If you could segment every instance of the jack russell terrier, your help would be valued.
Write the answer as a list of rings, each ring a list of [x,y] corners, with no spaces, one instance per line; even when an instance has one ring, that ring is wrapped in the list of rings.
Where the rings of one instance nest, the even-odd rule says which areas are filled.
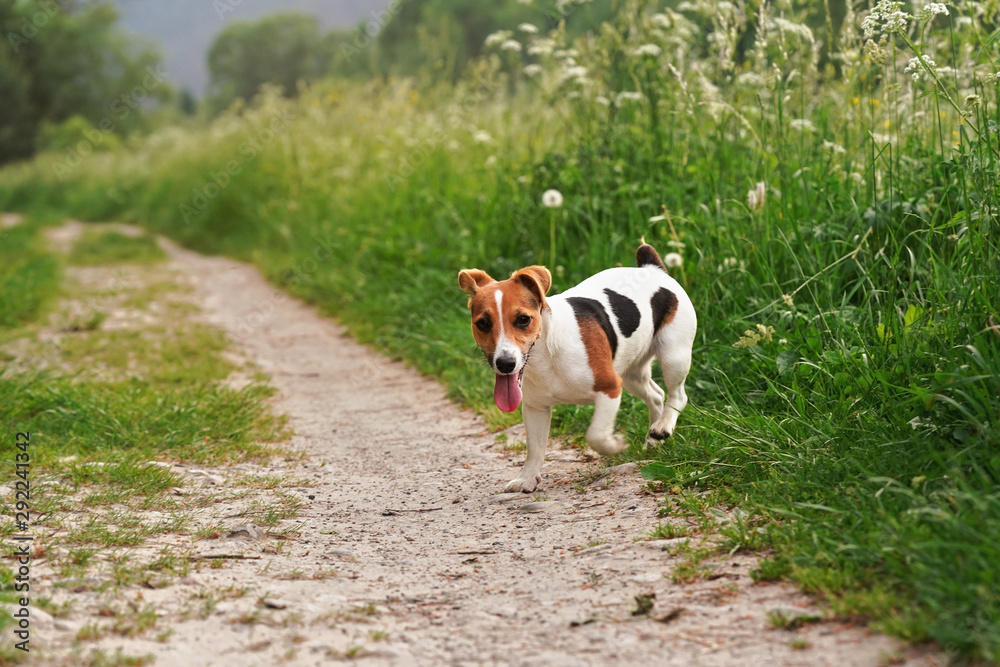
[[[561,294],[546,298],[552,278],[545,266],[529,266],[514,273],[508,280],[496,281],[480,269],[462,270],[458,276],[459,285],[469,296],[473,335],[496,375],[494,401],[501,411],[512,412],[523,402],[523,417],[527,438],[527,460],[519,476],[507,484],[505,492],[531,492],[539,486],[553,405],[595,403],[594,416],[586,434],[589,446],[602,456],[617,454],[627,447],[623,437],[613,432],[623,387],[647,404],[650,420],[647,444],[672,436],[679,413],[688,404],[684,384],[689,371],[697,318],[690,299],[680,285],[670,277],[654,247],[644,243],[637,249],[637,268],[621,267],[602,271]],[[667,392],[664,406],[664,391],[651,379],[652,358],[660,360]]]

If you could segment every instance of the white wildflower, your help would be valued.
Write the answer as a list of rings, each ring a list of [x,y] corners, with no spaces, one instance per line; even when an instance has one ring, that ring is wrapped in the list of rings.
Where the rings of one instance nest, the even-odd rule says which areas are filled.
[[[729,268],[734,268],[737,266],[738,262],[737,258],[733,257],[730,257],[723,260],[723,266],[728,269]]]
[[[914,17],[902,10],[903,3],[898,0],[879,0],[876,5],[862,22],[864,37],[868,39],[874,36],[876,32],[890,33],[905,32],[908,21]]]
[[[534,25],[530,23],[522,23],[518,26],[518,30],[525,33],[531,34],[535,34],[538,32],[538,28]]]
[[[616,99],[616,103],[620,105],[624,101],[637,102],[642,100],[643,96],[641,92],[633,91],[622,91],[617,94]]]
[[[795,130],[813,132],[816,130],[815,125],[810,120],[802,118],[790,120],[790,127]]]
[[[555,43],[552,39],[545,38],[541,39],[535,39],[526,51],[530,55],[546,57],[552,55],[555,48]]]
[[[483,130],[477,130],[473,136],[473,140],[477,143],[484,144],[493,142],[492,136],[487,132]]]
[[[923,9],[917,15],[918,20],[925,21],[931,20],[934,16],[939,15],[949,16],[949,11],[945,4],[941,3],[930,3],[925,5]]]
[[[783,294],[782,299],[785,305],[789,307],[794,307],[794,301],[792,296],[787,294]]]
[[[484,166],[488,168],[496,166],[497,159],[496,155],[490,155],[485,161]]]
[[[673,23],[670,18],[670,17],[663,13],[655,13],[650,17],[653,23],[658,27],[662,29],[668,29],[672,27]]]
[[[904,73],[911,75],[914,81],[919,81],[921,74],[926,72],[926,68],[934,69],[936,66],[934,60],[927,55],[923,56],[911,58],[907,66],[904,70]],[[921,59],[926,67],[921,65]]]
[[[640,46],[634,51],[634,55],[638,57],[648,56],[657,57],[662,54],[662,50],[657,44],[648,43]]]
[[[837,143],[824,140],[822,144],[823,148],[830,151],[831,153],[840,154],[845,154],[846,150],[843,146]]]
[[[686,247],[684,243],[680,241],[676,240],[670,240],[667,242],[667,246],[679,249],[683,249]]]
[[[499,30],[487,36],[484,42],[484,45],[489,48],[495,47],[502,44],[513,36],[512,32],[508,30]]]
[[[577,65],[565,68],[562,73],[562,81],[572,81],[581,84],[586,84],[588,81],[588,70],[586,67]]]
[[[736,84],[756,88],[763,88],[766,84],[765,79],[759,74],[755,72],[745,72],[736,77]]]
[[[530,64],[523,67],[523,72],[526,76],[530,77],[534,77],[538,75],[543,71],[541,66],[537,64]]]
[[[662,221],[666,219],[666,215],[655,215],[657,216],[650,217],[648,221],[651,223]]]
[[[680,267],[683,263],[683,258],[679,253],[675,252],[671,252],[666,254],[663,258],[664,266],[668,268],[675,268]]]
[[[552,189],[548,189],[542,195],[542,205],[548,208],[557,208],[562,206],[563,202],[563,196],[558,190]]]
[[[500,46],[500,50],[515,52],[520,53],[522,49],[521,43],[517,41],[512,39],[508,39],[503,42]]]
[[[602,95],[598,95],[600,96],[595,97],[594,102],[599,105],[607,107],[610,106],[610,100],[606,97]]]
[[[767,187],[765,182],[762,181],[757,183],[753,189],[748,191],[747,196],[747,202],[749,210],[756,210],[761,208],[765,205]],[[735,258],[731,258],[734,262],[735,262]]]

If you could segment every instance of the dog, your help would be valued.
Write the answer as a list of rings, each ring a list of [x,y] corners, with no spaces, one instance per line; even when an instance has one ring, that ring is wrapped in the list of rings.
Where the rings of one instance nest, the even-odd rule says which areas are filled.
[[[625,267],[606,269],[558,295],[546,297],[552,282],[550,272],[544,266],[529,266],[514,272],[508,280],[497,281],[478,268],[459,271],[458,284],[468,294],[473,336],[496,375],[494,401],[500,410],[511,413],[523,402],[522,414],[527,436],[527,460],[518,477],[506,484],[505,492],[532,492],[540,485],[553,405],[595,403],[594,416],[585,436],[590,447],[603,457],[618,454],[628,446],[614,428],[623,387],[647,405],[650,422],[646,443],[653,444],[673,435],[678,416],[688,403],[684,385],[690,369],[697,324],[693,303],[677,281],[670,277],[655,248],[643,242],[636,252],[637,268]],[[652,380],[651,367],[654,356],[660,362],[667,394]]]

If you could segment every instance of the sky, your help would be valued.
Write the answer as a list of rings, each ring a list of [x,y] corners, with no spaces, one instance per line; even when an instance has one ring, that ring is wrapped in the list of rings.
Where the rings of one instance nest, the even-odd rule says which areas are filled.
[[[164,70],[178,89],[187,88],[198,97],[202,96],[208,81],[206,57],[215,36],[232,21],[254,20],[268,14],[295,10],[316,15],[325,28],[349,28],[363,21],[373,21],[391,0],[113,0],[121,14],[121,24],[125,31],[152,41],[164,56]]]

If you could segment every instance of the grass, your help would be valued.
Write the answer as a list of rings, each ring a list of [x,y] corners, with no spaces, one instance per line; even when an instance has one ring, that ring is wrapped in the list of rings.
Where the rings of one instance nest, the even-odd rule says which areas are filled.
[[[102,231],[87,229],[75,243],[69,254],[71,264],[97,266],[121,263],[151,263],[166,260],[166,253],[161,249],[153,236],[146,234],[134,236],[112,231]]]
[[[164,257],[150,237],[135,238],[87,230],[70,259],[95,266],[113,287],[94,291],[83,279],[60,281],[67,259],[49,251],[42,240],[43,223],[31,218],[2,234],[0,280],[13,285],[5,267],[15,266],[19,301],[0,296],[0,354],[12,367],[0,370],[0,423],[31,434],[32,530],[36,534],[35,557],[44,556],[56,573],[53,587],[121,592],[133,587],[166,587],[191,569],[184,549],[163,548],[159,553],[136,560],[128,553],[165,534],[184,535],[197,531],[188,508],[219,500],[195,489],[189,490],[182,505],[171,492],[188,482],[168,467],[148,465],[151,461],[223,466],[231,462],[264,461],[289,454],[274,444],[286,435],[282,419],[272,415],[266,403],[273,392],[261,376],[242,390],[229,389],[223,381],[239,367],[225,357],[228,344],[221,330],[187,321],[191,307],[182,291],[142,264],[156,263]],[[154,634],[157,615],[152,606],[134,606],[113,610],[111,624],[88,623],[81,629],[79,639],[96,639],[107,633],[134,636]],[[284,497],[273,507],[260,500],[256,509],[274,524],[296,513],[298,502]],[[142,664],[149,659],[94,653],[86,660],[94,664]],[[14,600],[10,570],[0,567],[0,600]],[[6,646],[0,649],[0,662],[7,664],[24,658]],[[152,519],[147,512],[154,509],[164,518]],[[270,475],[257,483],[277,484]],[[82,276],[97,276],[94,268]],[[5,523],[4,535],[14,529]],[[0,623],[9,626],[9,614]]]
[[[223,253],[257,264],[274,283],[337,316],[357,338],[444,380],[452,397],[478,408],[498,428],[515,422],[490,405],[490,374],[471,338],[464,297],[454,282],[458,269],[476,266],[500,277],[533,262],[550,266],[557,293],[606,266],[630,263],[639,238],[684,257],[676,274],[698,308],[699,327],[688,391],[691,401],[673,438],[656,450],[642,473],[667,493],[701,493],[703,507],[743,508],[751,517],[727,535],[736,547],[772,550],[754,576],[791,579],[826,598],[834,609],[909,639],[934,639],[952,656],[1000,662],[1000,545],[991,537],[1000,532],[1000,340],[998,147],[993,127],[1000,119],[994,64],[999,44],[971,6],[959,1],[948,18],[912,19],[910,33],[889,35],[883,49],[863,49],[860,7],[842,21],[790,8],[780,17],[811,32],[759,16],[749,23],[710,2],[654,17],[631,2],[592,40],[563,45],[560,32],[522,39],[554,39],[549,55],[489,55],[455,88],[416,91],[404,80],[361,85],[322,81],[291,102],[269,94],[205,127],[169,128],[128,150],[95,155],[65,183],[52,179],[46,157],[0,172],[0,207],[135,221],[202,252]],[[182,406],[209,402],[228,426],[206,425],[223,450],[255,427],[226,408],[228,396],[212,394]],[[618,421],[633,446],[619,460],[644,459],[645,408],[626,395]],[[111,407],[123,391],[170,423],[155,395],[124,383],[82,404]],[[238,147],[280,114],[294,119],[250,160]],[[564,406],[553,417],[555,433],[580,433],[592,413],[588,406]],[[242,171],[212,199],[193,197],[212,183],[212,172],[235,158]],[[930,53],[949,72],[913,79],[903,69],[916,54]],[[85,428],[122,432],[127,424],[105,424],[88,408],[74,446],[85,448]],[[70,387],[57,385],[53,397],[34,385],[46,405],[73,405]],[[563,193],[562,208],[543,209],[540,194],[551,187]],[[178,421],[185,434],[170,445],[196,457],[191,430]],[[635,54],[647,42],[663,50],[662,58]],[[544,66],[536,79],[521,74],[528,60]],[[11,306],[14,321],[40,306]],[[569,58],[586,70],[586,81],[570,72]],[[375,369],[356,379],[362,391]]]

